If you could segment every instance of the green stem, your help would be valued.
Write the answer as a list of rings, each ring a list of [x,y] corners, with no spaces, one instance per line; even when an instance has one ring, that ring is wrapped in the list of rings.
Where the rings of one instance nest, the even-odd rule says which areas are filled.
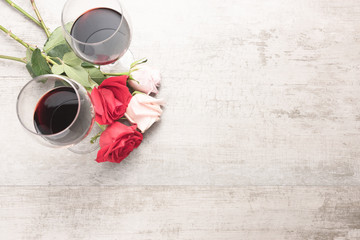
[[[139,65],[147,62],[148,60],[145,58],[141,58],[143,59],[140,59],[134,62],[130,65],[130,69],[134,68],[136,65]]]
[[[12,33],[12,32],[1,25],[0,26],[0,30],[1,30],[14,39],[25,47],[30,49],[31,50],[33,51],[36,50],[27,43],[22,40]]]
[[[50,63],[53,64],[51,65],[58,64],[54,61],[48,56],[42,53],[41,53],[44,58]]]
[[[42,27],[41,23],[36,19],[24,10],[19,6],[14,3],[10,0],[5,0],[7,3],[19,11],[25,16],[31,20],[39,26]]]
[[[96,142],[96,141],[101,135],[103,131],[100,131],[100,132],[91,138],[90,143],[93,144]]]
[[[120,73],[102,73],[106,76],[118,76],[129,75],[129,72],[124,72]]]
[[[48,38],[50,37],[50,33],[43,20],[37,8],[34,0],[30,0],[35,13],[38,18],[39,21],[46,34]]]
[[[14,34],[12,32],[1,25],[0,26],[0,30],[1,30],[18,42],[24,46],[34,52],[35,48],[30,46],[31,45],[25,42]],[[44,58],[50,63],[52,64],[56,64],[56,62],[54,61],[48,56],[42,53],[41,53]]]
[[[103,130],[101,131],[105,131],[106,127],[107,126],[101,125],[97,122],[95,120],[95,122],[100,128],[101,129]]]
[[[5,59],[16,61],[21,62],[26,64],[26,60],[24,58],[20,58],[4,55],[0,55],[0,58]]]

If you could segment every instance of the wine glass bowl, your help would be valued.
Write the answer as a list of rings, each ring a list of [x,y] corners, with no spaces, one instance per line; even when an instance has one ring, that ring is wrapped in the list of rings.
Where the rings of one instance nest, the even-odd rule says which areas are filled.
[[[76,82],[63,76],[57,75],[50,74],[39,76],[31,80],[22,88],[18,96],[16,109],[18,118],[23,127],[33,136],[42,143],[48,146],[55,147],[70,147],[82,141],[88,134],[92,128],[95,117],[94,109],[90,98],[85,88]]]
[[[68,0],[65,4],[62,13],[61,20],[65,38],[77,56],[83,60],[98,65],[107,65],[115,62],[127,52],[131,42],[131,27],[128,16],[119,0]]]

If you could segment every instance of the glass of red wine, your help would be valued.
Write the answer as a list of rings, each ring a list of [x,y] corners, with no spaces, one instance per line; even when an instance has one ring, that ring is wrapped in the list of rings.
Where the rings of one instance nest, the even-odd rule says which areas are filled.
[[[128,16],[119,0],[68,0],[65,4],[63,9],[61,18],[64,35],[66,40],[78,57],[88,62],[98,65],[105,65],[113,63],[124,56],[128,51],[131,42],[132,34],[131,26]],[[133,59],[132,54],[128,52],[129,57]]]
[[[18,96],[17,103],[17,113],[19,120],[22,125],[28,132],[42,143],[48,146],[57,147],[69,147],[72,152],[83,153],[90,152],[98,148],[98,144],[91,144],[89,140],[84,140],[89,134],[94,123],[95,114],[91,100],[85,88],[76,82],[63,76],[50,74],[39,76],[31,80],[23,87]]]

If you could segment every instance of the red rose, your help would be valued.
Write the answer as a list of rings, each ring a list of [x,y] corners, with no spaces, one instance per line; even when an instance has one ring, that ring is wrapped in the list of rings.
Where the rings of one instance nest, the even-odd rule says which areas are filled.
[[[101,149],[98,151],[96,161],[100,163],[100,162],[104,162],[108,161],[110,162],[119,163],[130,154],[131,151],[139,146],[143,138],[143,136],[140,132],[136,131],[136,125],[131,126],[127,126],[119,122],[114,122],[101,134],[100,139],[100,145]]]
[[[96,115],[95,119],[99,124],[104,125],[110,124],[115,121],[119,119],[123,116],[132,97],[130,92],[126,85],[126,82],[129,76],[123,75],[125,76],[111,77],[103,81],[98,87],[93,89],[91,93],[91,97],[94,105]]]

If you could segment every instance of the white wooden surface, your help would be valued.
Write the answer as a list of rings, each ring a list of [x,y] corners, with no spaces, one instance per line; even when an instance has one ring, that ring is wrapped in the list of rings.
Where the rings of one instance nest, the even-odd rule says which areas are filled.
[[[146,187],[136,186],[118,187],[22,187],[15,190],[11,187],[1,187],[0,196],[5,204],[1,204],[0,237],[5,240],[12,232],[11,239],[140,239],[265,239],[275,240],[282,239],[300,240],[305,239],[337,239],[360,239],[360,189],[352,187],[281,187],[186,187],[160,186]]]
[[[161,69],[163,78],[160,96],[168,101],[161,122],[146,133],[142,145],[120,164],[97,164],[94,160],[96,154],[76,155],[64,149],[48,149],[38,144],[25,134],[17,120],[15,109],[17,93],[30,78],[23,64],[4,60],[0,60],[0,133],[0,239],[337,239],[360,239],[360,147],[360,2],[355,0],[305,0],[301,1],[263,0],[210,0],[206,1],[126,0],[125,5],[132,18],[134,36],[131,49],[137,58],[148,57],[150,64]],[[41,46],[45,40],[45,34],[1,0],[0,5],[0,24],[8,28],[28,42]],[[52,29],[60,25],[60,13],[64,0],[53,1],[37,0],[37,4],[48,26]],[[22,57],[25,53],[24,48],[4,34],[0,34],[0,53]],[[19,5],[31,12],[30,1],[16,0]]]

